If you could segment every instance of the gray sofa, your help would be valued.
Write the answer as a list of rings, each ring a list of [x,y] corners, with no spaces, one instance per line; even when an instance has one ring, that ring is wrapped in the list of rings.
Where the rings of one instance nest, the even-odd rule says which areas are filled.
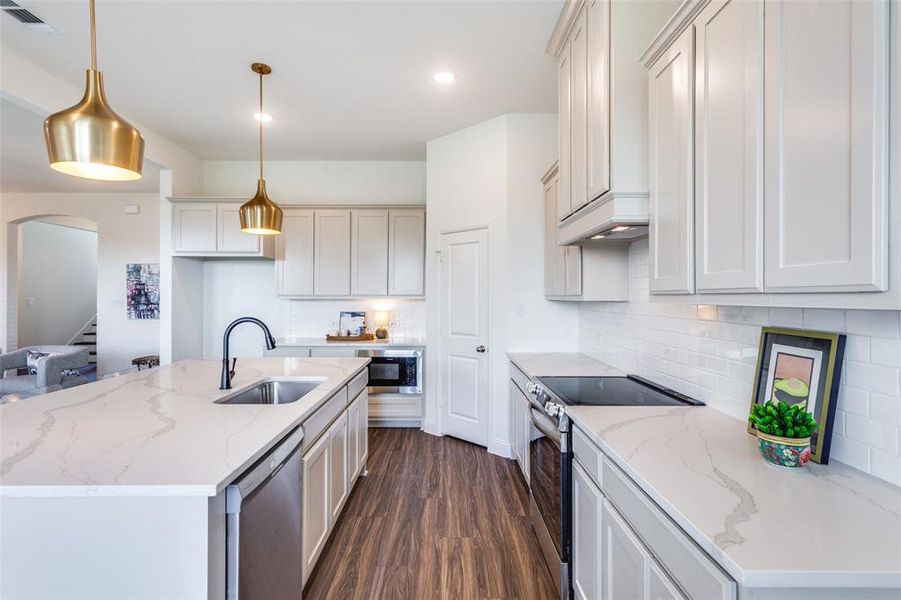
[[[6,354],[0,354],[0,398],[6,395],[14,394],[20,397],[32,396],[82,384],[88,381],[83,375],[64,375],[63,370],[84,368],[89,362],[89,349],[78,346],[55,346],[49,345],[25,347]],[[27,354],[29,350],[51,354],[37,362],[37,373],[33,375],[18,375],[8,371],[27,368]]]

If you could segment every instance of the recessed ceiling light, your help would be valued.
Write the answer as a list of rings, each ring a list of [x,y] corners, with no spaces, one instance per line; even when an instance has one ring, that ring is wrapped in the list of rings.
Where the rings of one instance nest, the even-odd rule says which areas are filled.
[[[267,123],[271,121],[272,120],[272,116],[270,114],[258,112],[254,114],[254,118],[259,121],[262,121],[263,123]]]
[[[436,83],[443,84],[449,84],[454,82],[456,78],[456,74],[449,70],[442,70],[437,72],[433,74],[433,79]]]
[[[598,240],[598,239],[602,239],[606,237],[605,235],[596,235],[591,238],[591,239]]]

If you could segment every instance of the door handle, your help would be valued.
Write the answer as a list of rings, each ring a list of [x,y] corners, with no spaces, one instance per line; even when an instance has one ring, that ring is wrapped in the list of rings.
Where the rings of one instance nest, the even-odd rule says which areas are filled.
[[[484,353],[486,352],[486,348],[484,345],[480,345],[475,348],[476,352],[480,353]]]

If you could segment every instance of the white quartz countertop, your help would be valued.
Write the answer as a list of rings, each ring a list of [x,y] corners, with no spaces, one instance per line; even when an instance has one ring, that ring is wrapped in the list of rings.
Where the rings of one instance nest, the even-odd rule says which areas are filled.
[[[221,362],[215,359],[193,359],[80,386],[0,406],[0,496],[64,496],[129,495],[133,496],[216,495],[367,365],[369,358],[240,358],[237,364],[232,390],[218,390]],[[213,402],[269,378],[300,379],[325,378],[321,384],[302,399],[285,405],[226,405]]]
[[[338,341],[327,341],[324,336],[321,337],[287,337],[275,340],[278,347],[330,346],[369,347],[373,346],[386,347],[394,346],[413,347],[423,347],[426,345],[424,337],[403,337],[405,336],[394,337],[384,340],[342,342]]]
[[[530,378],[545,376],[624,376],[626,373],[579,353],[532,353],[510,352],[508,357],[520,370]]]
[[[834,461],[828,465],[813,464],[796,471],[768,465],[759,456],[755,438],[747,433],[745,423],[708,407],[575,407],[566,408],[574,422],[709,554],[741,584],[754,587],[901,587],[901,489]]]

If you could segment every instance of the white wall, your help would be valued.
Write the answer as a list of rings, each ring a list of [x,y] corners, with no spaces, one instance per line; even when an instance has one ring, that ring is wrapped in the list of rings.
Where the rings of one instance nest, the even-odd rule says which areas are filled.
[[[646,239],[631,244],[631,278],[630,303],[584,303],[581,308],[580,329],[581,351],[599,360],[653,380],[704,401],[708,405],[743,420],[747,418],[752,391],[761,326],[780,326],[842,332],[848,334],[830,457],[901,486],[901,324],[898,311],[877,311],[690,305],[652,302],[648,292],[648,243]]]
[[[30,221],[21,225],[19,231],[19,293],[18,346],[26,346],[44,344],[66,344],[94,316],[97,306],[97,232],[35,221]]]
[[[10,233],[18,227],[10,224],[43,215],[67,215],[89,219],[97,223],[98,368],[101,375],[130,367],[131,359],[138,356],[159,353],[159,320],[128,320],[125,303],[126,294],[125,279],[126,263],[159,262],[159,195],[152,193],[117,194],[5,193],[0,196],[3,220],[0,224],[0,247],[9,250],[8,241]],[[7,331],[7,317],[16,302],[6,290],[8,253],[0,261],[0,279],[4,292],[0,297],[3,332]],[[125,205],[137,205],[141,212],[137,215],[125,215]]]
[[[491,246],[490,348],[489,451],[509,456],[509,437],[508,378],[506,352],[518,350],[573,351],[577,349],[578,307],[543,300],[543,190],[540,178],[556,157],[556,115],[504,115],[429,142],[427,146],[427,333],[428,345],[426,373],[439,373],[439,268],[434,252],[440,247],[442,231],[475,224],[491,223]],[[424,429],[440,434],[439,377],[428,376]],[[518,307],[523,309],[524,317],[516,317]]]
[[[422,336],[425,328],[425,303],[420,300],[293,300],[276,297],[274,266],[271,261],[239,260],[211,260],[203,263],[203,355],[221,358],[222,336],[227,325],[236,318],[243,316],[256,316],[264,321],[277,339],[289,337],[305,337],[320,338],[333,329],[341,310],[362,310],[371,314],[380,310],[389,310],[396,325],[390,329],[394,337]],[[262,333],[255,326],[241,326],[233,331],[229,345],[233,356],[261,356],[264,348]]]
[[[267,191],[273,200],[281,204],[363,203],[420,204],[425,203],[425,164],[421,161],[266,161],[265,168]],[[260,167],[257,161],[206,161],[203,165],[203,194],[209,196],[253,196]]]

